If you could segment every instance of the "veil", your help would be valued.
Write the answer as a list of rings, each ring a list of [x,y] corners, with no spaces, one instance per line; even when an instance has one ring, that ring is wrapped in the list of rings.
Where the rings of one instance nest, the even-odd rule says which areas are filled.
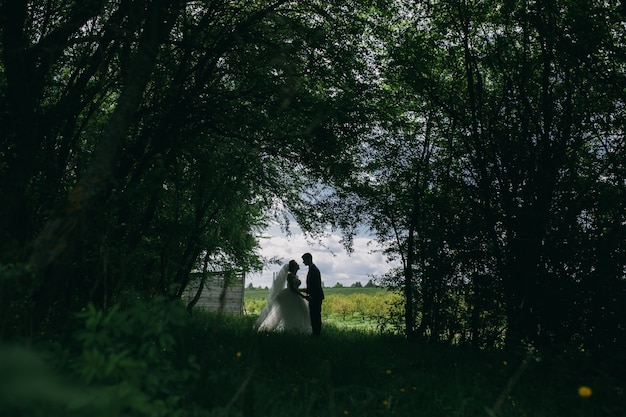
[[[286,288],[286,284],[287,280],[289,264],[285,264],[281,269],[278,274],[275,278],[271,287],[267,302],[268,304],[275,299],[275,298],[282,290]]]
[[[287,277],[289,264],[285,264],[281,269],[277,276],[274,279],[267,300],[266,304],[262,310],[259,317],[255,323],[254,328],[257,329],[262,326],[270,314],[274,312],[275,315],[274,301],[278,295],[282,290],[286,288]]]

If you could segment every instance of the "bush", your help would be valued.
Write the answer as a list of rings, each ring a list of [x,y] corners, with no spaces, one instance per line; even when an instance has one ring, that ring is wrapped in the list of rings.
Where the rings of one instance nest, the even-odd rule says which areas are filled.
[[[92,305],[78,316],[85,321],[85,328],[76,335],[81,347],[81,351],[74,363],[74,369],[87,383],[112,388],[114,392],[123,394],[124,398],[118,398],[123,406],[118,411],[129,410],[131,414],[157,416],[174,416],[182,414],[179,405],[198,374],[197,364],[193,356],[188,357],[179,353],[176,348],[177,335],[181,334],[186,323],[185,308],[181,302],[159,299],[146,303],[138,301],[135,305],[123,310],[116,306],[108,312],[98,311]]]

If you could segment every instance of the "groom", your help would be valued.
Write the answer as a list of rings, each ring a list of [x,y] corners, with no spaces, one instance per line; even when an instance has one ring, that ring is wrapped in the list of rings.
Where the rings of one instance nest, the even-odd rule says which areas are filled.
[[[306,279],[306,288],[301,290],[307,294],[307,299],[309,303],[310,318],[312,327],[313,336],[320,336],[322,324],[321,317],[321,309],[324,296],[321,279],[321,274],[318,268],[312,261],[312,256],[309,252],[302,255],[303,263],[309,267]]]

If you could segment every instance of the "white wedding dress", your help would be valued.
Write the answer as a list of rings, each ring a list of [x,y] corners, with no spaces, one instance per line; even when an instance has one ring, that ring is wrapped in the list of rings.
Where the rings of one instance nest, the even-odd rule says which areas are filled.
[[[308,304],[304,299],[297,291],[301,281],[295,277],[288,279],[288,264],[284,265],[274,281],[268,297],[267,302],[254,326],[255,330],[260,331],[267,331],[284,332],[308,334],[312,333]]]

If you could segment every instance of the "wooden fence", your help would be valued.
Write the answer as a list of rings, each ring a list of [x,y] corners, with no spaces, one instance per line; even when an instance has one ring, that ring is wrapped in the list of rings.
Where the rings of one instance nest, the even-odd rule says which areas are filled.
[[[227,312],[233,314],[239,315],[243,314],[244,308],[245,273],[233,271],[222,271],[218,272],[208,272],[202,291],[194,307],[212,311]],[[183,295],[184,303],[189,304],[196,297],[202,278],[202,273],[194,273],[191,277],[190,281]]]

